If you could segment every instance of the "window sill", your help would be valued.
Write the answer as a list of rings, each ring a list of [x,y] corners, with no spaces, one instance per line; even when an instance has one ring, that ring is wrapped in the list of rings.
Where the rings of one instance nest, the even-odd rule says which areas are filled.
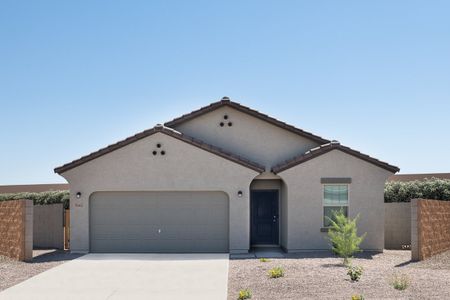
[[[322,227],[321,229],[320,227],[320,232],[328,232],[330,228],[326,227]]]

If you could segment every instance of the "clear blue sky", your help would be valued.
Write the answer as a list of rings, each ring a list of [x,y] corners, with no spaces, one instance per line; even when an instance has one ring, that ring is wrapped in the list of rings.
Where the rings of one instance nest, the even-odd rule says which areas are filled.
[[[225,96],[316,134],[332,139],[400,167],[402,173],[419,172],[450,172],[450,1],[233,1],[79,1],[34,1],[2,0],[0,4],[0,184],[15,184],[65,182],[53,172],[53,168],[138,132],[215,101]]]

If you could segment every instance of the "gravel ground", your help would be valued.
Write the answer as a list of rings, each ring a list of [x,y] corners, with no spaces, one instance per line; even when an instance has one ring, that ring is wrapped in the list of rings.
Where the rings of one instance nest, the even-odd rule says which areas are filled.
[[[351,282],[346,274],[346,268],[341,265],[342,260],[326,253],[305,253],[282,259],[272,259],[268,262],[261,262],[257,259],[230,259],[228,293],[228,299],[236,299],[240,289],[250,289],[253,295],[252,300],[257,299],[350,299],[352,295],[361,294],[367,299],[450,299],[450,251],[421,262],[410,263],[411,251],[405,251],[385,250],[384,253],[371,255],[364,252],[351,261],[353,265],[363,266],[364,272],[360,281],[355,283]],[[410,279],[410,286],[404,291],[397,291],[390,284],[393,274],[406,274]],[[283,267],[286,276],[276,279],[269,279],[267,273],[272,267]]]
[[[67,251],[55,250],[33,250],[33,261],[28,263],[13,260],[3,256],[0,256],[0,291],[17,284],[27,279],[72,259],[79,257],[80,255],[71,254]]]

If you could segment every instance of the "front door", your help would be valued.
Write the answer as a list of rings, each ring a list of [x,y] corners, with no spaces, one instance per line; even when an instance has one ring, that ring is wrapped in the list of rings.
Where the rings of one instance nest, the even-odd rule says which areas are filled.
[[[251,245],[279,245],[279,208],[278,203],[279,199],[278,194],[278,190],[255,190],[251,192]]]

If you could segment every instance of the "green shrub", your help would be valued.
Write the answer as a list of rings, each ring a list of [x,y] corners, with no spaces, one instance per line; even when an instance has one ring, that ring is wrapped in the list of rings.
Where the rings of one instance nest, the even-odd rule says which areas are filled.
[[[269,277],[272,278],[279,278],[284,276],[284,270],[280,267],[276,267],[270,270],[269,271]]]
[[[343,258],[343,263],[348,266],[349,262],[349,258],[353,256],[355,252],[360,252],[361,250],[359,247],[360,243],[365,239],[366,233],[361,236],[357,236],[357,222],[359,218],[359,215],[353,219],[348,218],[344,215],[343,211],[334,212],[333,217],[329,219],[331,223],[328,233],[328,237],[331,242],[333,252],[339,256]]]
[[[445,200],[450,200],[450,180],[444,179],[431,178],[423,181],[397,182],[394,181],[386,183],[385,188],[384,194],[385,202],[410,202],[411,199],[420,198],[428,199]]]
[[[259,258],[260,262],[270,262],[270,259],[266,258],[260,258],[260,260]]]
[[[391,280],[391,285],[397,290],[403,291],[404,290],[410,285],[410,281],[409,277],[405,274],[394,274],[394,275]]]
[[[363,295],[353,295],[351,298],[351,300],[364,300],[365,299]]]
[[[349,275],[352,281],[359,281],[359,280],[363,273],[363,267],[359,266],[349,266],[348,269],[347,275]]]
[[[238,298],[236,299],[241,300],[250,299],[252,296],[252,294],[250,290],[248,289],[244,289],[246,290],[240,290],[239,293]]]
[[[0,201],[14,200],[25,199],[33,200],[34,205],[42,205],[60,203],[64,203],[64,208],[69,209],[69,191],[47,191],[49,192],[33,193],[18,193],[4,194],[0,194]]]

